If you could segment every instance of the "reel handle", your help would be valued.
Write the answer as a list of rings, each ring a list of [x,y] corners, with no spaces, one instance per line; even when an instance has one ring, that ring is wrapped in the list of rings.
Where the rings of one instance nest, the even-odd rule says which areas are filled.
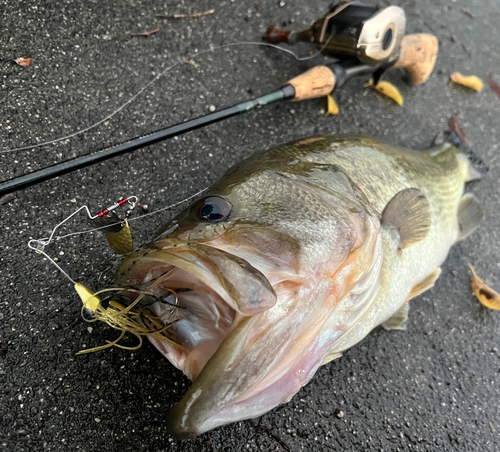
[[[398,59],[392,68],[400,68],[404,69],[410,83],[417,85],[426,82],[433,70],[437,59],[439,45],[436,37],[430,34],[412,34],[404,36],[400,48],[400,54]]]

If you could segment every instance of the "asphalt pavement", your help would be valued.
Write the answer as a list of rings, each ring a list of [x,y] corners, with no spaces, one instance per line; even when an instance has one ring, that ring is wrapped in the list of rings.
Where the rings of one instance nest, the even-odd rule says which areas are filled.
[[[448,83],[453,71],[485,78],[490,72],[500,85],[500,3],[496,0],[395,0],[407,13],[407,32],[433,33],[441,44],[436,68],[425,86],[410,86],[401,71],[393,71],[385,77],[399,88],[406,102],[400,107],[364,85],[366,78],[353,80],[335,94],[341,114],[324,118],[320,100],[273,105],[18,192],[13,200],[0,206],[0,450],[13,451],[485,451],[500,451],[500,312],[483,309],[471,294],[468,264],[473,264],[481,277],[500,291],[499,175],[500,100],[487,85],[480,94]],[[453,247],[435,287],[413,301],[407,331],[388,332],[379,328],[337,360],[320,368],[314,378],[289,402],[257,419],[224,426],[190,441],[177,441],[170,436],[164,419],[189,386],[189,381],[148,343],[133,352],[114,348],[79,357],[75,352],[116,339],[117,332],[103,324],[83,322],[80,302],[70,282],[47,260],[27,248],[28,239],[46,237],[59,222],[83,204],[95,213],[123,196],[135,195],[151,212],[182,200],[217,180],[233,164],[258,151],[299,138],[328,133],[352,133],[375,137],[393,144],[424,150],[458,110],[458,121],[482,159],[491,167],[487,176],[470,187],[484,208],[486,219],[472,236]],[[201,54],[204,50],[242,41],[260,41],[268,25],[277,23],[296,30],[307,26],[327,9],[328,1],[267,0],[131,1],[0,1],[0,177],[2,181],[72,157],[89,153],[137,136],[277,89],[283,82],[322,61],[323,55],[311,61],[297,61],[292,55],[256,45],[231,46]],[[95,287],[100,276],[113,264],[113,254],[101,234],[72,235],[49,246],[46,251],[77,281]],[[183,205],[133,222],[132,231],[137,244],[143,243]],[[98,123],[97,127],[51,145],[12,152],[7,151],[63,137]],[[90,228],[81,213],[60,232],[67,234]],[[215,13],[196,18],[160,18],[155,15],[211,11]],[[32,66],[21,67],[12,60],[32,57]],[[146,37],[130,34],[160,29]],[[308,55],[307,47],[297,47],[300,56]],[[134,100],[113,114],[138,92]],[[149,87],[150,82],[173,65]]]

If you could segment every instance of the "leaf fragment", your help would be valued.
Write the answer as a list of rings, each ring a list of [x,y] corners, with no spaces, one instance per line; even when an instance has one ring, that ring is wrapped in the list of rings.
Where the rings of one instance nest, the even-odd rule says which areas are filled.
[[[328,94],[324,99],[323,97],[323,105],[325,109],[325,117],[327,117],[330,115],[338,115],[339,113],[339,109],[338,105],[332,95]]]
[[[33,59],[31,58],[18,58],[14,60],[18,65],[25,67],[29,66],[33,63]]]
[[[473,267],[469,265],[472,271],[473,275],[470,281],[471,287],[480,303],[487,308],[496,310],[500,310],[500,294],[495,291],[488,286],[486,284],[483,280],[478,277]]]
[[[375,86],[373,78],[368,83],[364,85],[365,87],[370,86],[382,94],[388,97],[401,106],[404,104],[404,99],[399,91],[392,83],[385,81],[379,81]]]
[[[481,79],[475,75],[465,76],[458,72],[453,72],[450,77],[451,83],[455,83],[476,91],[479,92],[483,89],[484,85]]]
[[[1,197],[0,198],[0,206],[8,203],[15,199],[15,194],[11,193],[12,194],[7,194]]]

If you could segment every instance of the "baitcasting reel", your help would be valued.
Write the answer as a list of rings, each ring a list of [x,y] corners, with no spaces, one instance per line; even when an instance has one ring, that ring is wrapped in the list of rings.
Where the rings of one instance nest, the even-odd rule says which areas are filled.
[[[389,64],[397,60],[399,48],[405,33],[406,19],[404,10],[396,5],[383,8],[370,7],[358,2],[342,2],[331,7],[325,16],[315,21],[311,27],[297,32],[283,30],[277,25],[270,26],[266,32],[265,39],[272,44],[283,43],[293,44],[299,41],[314,43],[323,48],[323,52],[344,59],[356,59],[360,62],[372,66],[379,66]]]

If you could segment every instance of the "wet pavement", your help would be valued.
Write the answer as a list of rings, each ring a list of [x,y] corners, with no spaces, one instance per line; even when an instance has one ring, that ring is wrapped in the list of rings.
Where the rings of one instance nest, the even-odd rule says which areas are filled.
[[[500,211],[499,180],[500,100],[487,85],[480,94],[448,83],[453,71],[485,77],[491,72],[500,84],[500,4],[495,0],[418,2],[399,0],[407,15],[407,32],[434,33],[441,42],[436,70],[424,86],[410,86],[398,70],[385,77],[398,86],[406,101],[402,108],[364,86],[365,78],[354,80],[335,94],[341,114],[324,118],[320,100],[273,105],[21,191],[0,209],[0,450],[13,451],[235,451],[250,450],[335,451],[496,451],[500,449],[500,313],[483,309],[470,292],[468,263],[473,264],[481,277],[499,290],[500,238],[496,212]],[[470,188],[481,202],[487,219],[471,237],[452,248],[436,286],[412,302],[407,332],[387,332],[379,328],[337,360],[320,368],[314,378],[290,401],[258,419],[235,423],[183,442],[171,438],[165,425],[166,414],[188,388],[189,381],[148,344],[133,352],[115,348],[82,356],[74,356],[79,350],[104,344],[118,335],[104,324],[85,323],[80,316],[81,304],[70,282],[50,263],[27,248],[27,240],[47,236],[57,223],[84,204],[95,213],[123,196],[135,195],[153,211],[188,197],[217,180],[230,166],[257,151],[299,138],[333,132],[362,134],[407,147],[425,149],[457,110],[460,123],[478,154],[491,166],[489,174]],[[232,46],[201,54],[204,50],[240,41],[259,41],[268,25],[276,23],[300,30],[325,11],[328,2],[287,0],[168,2],[141,0],[112,5],[98,1],[48,2],[0,0],[0,151],[0,181],[73,157],[89,153],[165,126],[275,90],[282,83],[323,59],[297,62],[292,55],[255,45]],[[114,257],[102,235],[80,234],[56,242],[46,250],[75,280],[93,286],[112,263]],[[131,227],[137,244],[143,243],[182,206],[134,222]],[[65,136],[100,122],[99,126],[53,145],[12,152],[4,151]],[[214,14],[192,19],[161,19],[155,14],[201,12],[214,8]],[[81,214],[62,231],[66,234],[90,228]],[[12,61],[18,57],[33,58],[33,65],[23,68]],[[158,28],[158,32],[145,37],[129,35]],[[140,91],[140,95],[116,114],[109,116]],[[157,76],[175,66],[142,91]],[[293,49],[307,56],[306,47]]]

